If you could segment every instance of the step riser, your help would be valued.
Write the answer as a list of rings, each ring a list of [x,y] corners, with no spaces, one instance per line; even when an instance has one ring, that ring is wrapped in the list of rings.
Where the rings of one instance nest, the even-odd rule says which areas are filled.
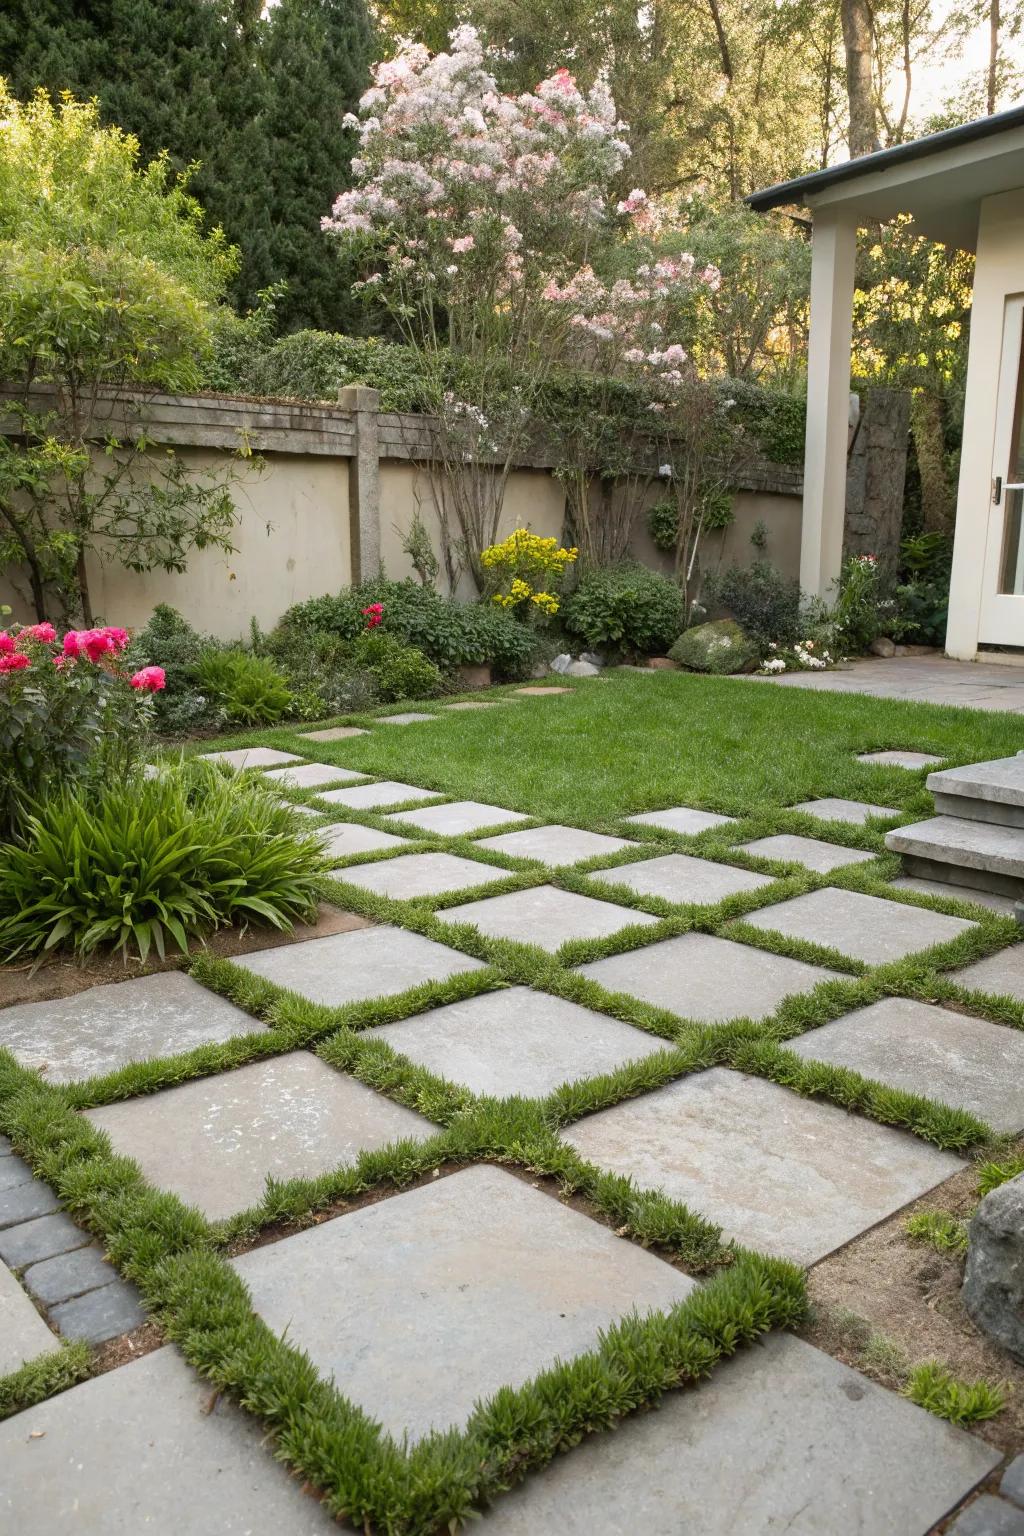
[[[966,795],[934,793],[936,814],[1006,826],[1024,828],[1024,807]]]
[[[1019,901],[1024,900],[1024,879],[996,872],[958,865],[935,859],[903,853],[904,873],[915,877],[941,881],[962,886],[967,890],[972,889],[1007,896]]]

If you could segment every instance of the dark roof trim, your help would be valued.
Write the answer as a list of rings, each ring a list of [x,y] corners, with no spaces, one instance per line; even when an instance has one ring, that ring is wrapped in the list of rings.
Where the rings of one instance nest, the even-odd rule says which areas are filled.
[[[748,195],[744,200],[753,210],[761,212],[784,205],[803,203],[809,197],[834,185],[911,161],[939,153],[947,149],[1024,126],[1024,105],[1006,111],[817,171]]]

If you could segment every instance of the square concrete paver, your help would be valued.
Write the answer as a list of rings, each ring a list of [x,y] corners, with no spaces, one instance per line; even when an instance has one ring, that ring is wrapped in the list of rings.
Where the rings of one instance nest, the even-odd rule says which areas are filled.
[[[112,984],[99,986],[70,997],[19,1005],[0,1011],[0,1040],[26,1068],[43,1069],[47,1082],[69,1082],[112,1071],[132,1062],[181,1053],[207,1043],[217,1043],[262,1029],[252,1017],[182,973],[168,972]]]
[[[1014,944],[962,969],[950,973],[949,979],[967,988],[1002,996],[1008,996],[1024,1003],[1024,944]],[[0,1030],[2,1030],[2,1015],[0,1015]]]
[[[497,707],[499,701],[459,701],[443,705],[442,707],[449,710],[460,711],[472,711]]]
[[[569,693],[570,689],[558,686],[545,686],[527,686],[514,689],[515,694],[532,697],[551,696]]]
[[[431,721],[437,718],[435,714],[413,711],[408,711],[377,719],[377,723],[381,725],[403,725]]]
[[[713,904],[738,893],[756,890],[772,883],[772,877],[755,873],[688,855],[674,853],[664,856],[613,868],[595,873],[592,878],[626,886],[639,895],[656,896],[670,902],[684,904]]]
[[[363,889],[376,892],[396,900],[414,900],[449,892],[469,889],[495,881],[509,878],[509,870],[441,852],[407,854],[393,859],[341,871],[338,877]]]
[[[239,957],[234,963],[280,986],[297,992],[310,1000],[332,1006],[397,994],[413,987],[482,968],[481,962],[413,932],[381,925]]]
[[[743,920],[762,929],[828,946],[845,955],[872,965],[885,964],[951,940],[978,926],[970,921],[852,891],[830,888],[811,892],[749,915]]]
[[[687,807],[676,807],[658,811],[649,811],[624,817],[625,822],[651,826],[686,835],[695,835],[710,828],[736,822],[735,817]]]
[[[440,793],[400,782],[387,780],[355,787],[327,791],[318,797],[322,802],[341,805],[353,810],[373,810],[378,808],[417,800],[437,799],[441,797]]]
[[[374,1150],[400,1138],[424,1139],[435,1132],[430,1122],[333,1069],[309,1052],[295,1052],[150,1095],[86,1111],[87,1117],[109,1136],[116,1152],[135,1159],[150,1183],[171,1191],[213,1220],[226,1217],[260,1202],[268,1174],[278,1180],[313,1176],[352,1163],[361,1150]]]
[[[615,853],[639,845],[625,839],[560,825],[547,825],[498,835],[480,840],[479,846],[521,858],[529,859],[554,867],[568,866],[595,857]]]
[[[789,1042],[789,1048],[805,1058],[845,1066],[882,1083],[975,1113],[998,1132],[1015,1132],[1024,1128],[1024,1032],[911,999],[889,997],[844,1016]]]
[[[603,1169],[635,1179],[640,1188],[661,1190],[722,1227],[727,1238],[809,1266],[964,1167],[962,1161],[917,1139],[822,1102],[808,1100],[776,1084],[722,1067],[690,1075],[657,1091],[586,1118],[561,1134],[581,1155]]]
[[[464,836],[492,826],[529,819],[524,813],[471,800],[462,800],[411,811],[395,813],[392,821],[440,836]]]
[[[364,773],[321,763],[304,763],[298,765],[269,770],[264,777],[286,788],[299,789],[307,789],[352,781],[367,777]]]
[[[332,742],[368,734],[367,729],[351,726],[338,726],[301,734],[301,739],[318,742]]]
[[[420,1438],[430,1430],[464,1425],[474,1405],[504,1385],[519,1386],[546,1367],[594,1349],[600,1331],[626,1313],[669,1308],[690,1294],[694,1283],[667,1264],[502,1169],[480,1165],[344,1215],[232,1261],[250,1290],[255,1310],[276,1334],[287,1330],[288,1342],[309,1354],[318,1370],[394,1435]]]
[[[876,855],[866,851],[846,848],[821,840],[792,834],[781,834],[762,838],[740,846],[739,851],[755,856],[782,862],[799,864],[818,873],[830,873],[835,869],[870,860]]]
[[[330,858],[340,859],[355,855],[400,848],[408,845],[408,839],[367,827],[357,823],[344,823],[323,829],[325,854]]]
[[[560,998],[523,987],[512,987],[451,1004],[390,1025],[379,1026],[365,1032],[381,1039],[422,1066],[477,1093],[499,1097],[511,1095],[546,1096],[563,1083],[579,1081],[611,1071],[666,1047],[666,1042],[622,1022]]]
[[[825,797],[802,802],[789,806],[790,810],[803,812],[819,820],[846,822],[863,825],[872,817],[891,818],[903,814],[896,808],[875,805],[855,800],[836,797]]]
[[[89,1536],[230,1536],[327,1536],[338,1529],[325,1510],[298,1485],[264,1443],[265,1429],[258,1419],[243,1412],[188,1368],[170,1345],[74,1387],[0,1424],[0,1518],[11,1532],[36,1533],[74,1532]]]
[[[1015,907],[1015,898],[967,886],[919,877],[903,876],[889,882],[893,889],[913,891],[950,900],[971,902],[1003,915],[1013,915]]]
[[[612,992],[623,992],[686,1018],[708,1022],[722,1022],[742,1016],[759,1020],[773,1013],[786,996],[812,991],[820,982],[837,978],[836,972],[706,934],[692,932],[624,954],[607,957],[580,967],[581,974]]]
[[[722,1364],[696,1389],[666,1394],[656,1411],[622,1420],[614,1433],[596,1434],[555,1460],[497,1503],[487,1520],[488,1536],[621,1536],[628,1531],[649,1536],[777,1536],[924,1536],[998,1463],[999,1453],[971,1434],[956,1429],[792,1335],[776,1332]]]
[[[489,937],[536,945],[551,952],[570,940],[604,938],[631,925],[650,926],[659,921],[653,916],[609,902],[545,885],[492,897],[446,909],[442,915],[444,922],[471,923]]]
[[[296,754],[276,749],[260,746],[247,748],[201,754],[204,760],[223,763],[232,769],[239,770],[246,768],[268,768],[290,763],[300,763],[304,760]]]
[[[30,1297],[7,1267],[0,1262],[0,1377],[16,1371],[26,1362],[44,1353],[52,1352],[59,1347],[59,1342],[37,1311]],[[3,1507],[3,1490],[0,1486],[0,1511]]]
[[[856,755],[856,761],[871,765],[891,766],[914,770],[940,763],[945,760],[934,754],[916,751],[894,750],[880,750]]]

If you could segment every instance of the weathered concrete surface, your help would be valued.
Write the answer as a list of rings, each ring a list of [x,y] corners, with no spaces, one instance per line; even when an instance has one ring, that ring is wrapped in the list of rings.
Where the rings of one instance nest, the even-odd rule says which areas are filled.
[[[657,919],[641,912],[548,885],[544,885],[447,908],[442,915],[445,921],[473,924],[488,937],[535,945],[553,952],[569,940],[603,938],[632,925],[647,926],[655,924]]]
[[[881,750],[856,755],[856,761],[869,765],[892,766],[913,770],[939,763],[944,760],[937,755],[925,752],[904,750]]]
[[[718,1067],[680,1080],[654,1092],[589,1116],[561,1133],[585,1158],[614,1173],[633,1177],[641,1188],[658,1189],[722,1226],[727,1237],[803,1264],[815,1262],[965,1166],[960,1160],[912,1137],[822,1102],[807,1100],[776,1084]]]
[[[1024,1512],[1013,1505],[991,1495],[984,1494],[967,1506],[948,1529],[948,1536],[1024,1536]]]
[[[167,972],[92,988],[71,997],[19,1005],[0,1011],[0,1040],[24,1066],[43,1071],[48,1082],[67,1082],[113,1071],[131,1062],[181,1053],[203,1044],[221,1042],[260,1030],[259,1022],[181,972]]]
[[[133,1331],[147,1321],[147,1315],[135,1287],[118,1278],[109,1284],[78,1296],[51,1308],[50,1318],[63,1336],[98,1345]]]
[[[502,1169],[478,1165],[322,1224],[232,1261],[250,1290],[255,1310],[277,1334],[286,1329],[291,1344],[308,1352],[318,1369],[393,1434],[420,1438],[430,1429],[464,1425],[475,1402],[506,1385],[519,1386],[544,1368],[594,1348],[600,1330],[629,1312],[668,1308],[691,1293],[693,1282],[659,1259]]]
[[[1024,1173],[994,1189],[982,1200],[970,1222],[968,1256],[962,1294],[968,1312],[977,1326],[1018,1361],[1024,1362]]]
[[[832,947],[842,954],[872,965],[881,965],[949,941],[977,927],[971,921],[884,899],[832,887],[805,894],[751,914],[743,920],[758,928]]]
[[[912,876],[902,876],[890,882],[893,889],[916,891],[920,893],[951,900],[972,902],[1004,915],[1013,915],[1015,902],[1013,897],[949,882]]]
[[[185,1365],[171,1345],[75,1387],[0,1424],[0,1464],[5,1469],[0,1492],[0,1522],[12,1532],[45,1534],[71,1530],[84,1536],[214,1536],[327,1536],[338,1527],[263,1446],[264,1428],[257,1419],[244,1414]]]
[[[27,1183],[22,1183],[0,1191],[0,1230],[16,1226],[59,1210],[58,1199],[48,1185],[38,1179]]]
[[[791,1335],[776,1333],[717,1367],[710,1379],[696,1389],[668,1394],[653,1413],[635,1415],[611,1433],[593,1435],[497,1503],[486,1524],[488,1536],[623,1536],[631,1531],[643,1536],[776,1536],[923,1536],[999,1461],[999,1454],[979,1439],[955,1429]]]
[[[0,1262],[0,1377],[17,1370],[27,1361],[58,1348],[59,1342],[38,1313],[29,1296],[6,1266]],[[2,1491],[0,1491],[0,1510],[2,1510]]]
[[[413,723],[419,723],[434,720],[439,717],[433,714],[414,711],[407,711],[388,716],[379,718],[377,723],[381,725],[405,725]]]
[[[367,729],[351,726],[338,726],[301,734],[301,739],[318,742],[332,742],[368,734]]]
[[[659,897],[673,903],[706,905],[716,903],[732,895],[759,889],[772,883],[772,877],[684,854],[674,853],[594,873],[593,879],[626,886],[636,894]]]
[[[459,857],[443,852],[408,853],[395,858],[340,871],[338,877],[363,889],[398,900],[413,900],[481,886],[493,881],[509,878],[509,871],[498,866]]]
[[[552,867],[567,866],[599,856],[615,853],[639,845],[628,840],[561,825],[553,824],[501,834],[479,840],[479,846],[517,857],[534,860]]]
[[[408,844],[407,839],[353,822],[335,825],[324,829],[324,848],[328,857],[341,859],[360,854],[395,849]]]
[[[23,1274],[23,1282],[44,1305],[54,1305],[111,1283],[117,1279],[117,1272],[104,1257],[98,1246],[90,1246],[44,1260],[28,1267]]]
[[[842,847],[822,840],[793,834],[780,834],[762,838],[739,846],[740,851],[762,858],[801,865],[818,873],[830,873],[835,869],[870,860],[875,855],[866,851]]]
[[[22,1184],[26,1184],[32,1181],[34,1177],[31,1167],[18,1157],[9,1155],[0,1158],[0,1192],[12,1189]]]
[[[396,822],[441,836],[464,836],[489,827],[530,819],[523,813],[470,800],[462,800],[416,810],[396,813],[391,819]]]
[[[649,811],[624,817],[625,822],[653,826],[685,835],[695,835],[710,828],[735,822],[737,818],[688,807],[676,807],[658,811]]]
[[[201,755],[205,760],[223,763],[232,769],[239,770],[247,768],[267,768],[287,764],[297,764],[304,760],[296,754],[261,746],[206,753]]]
[[[963,803],[958,815],[971,817],[975,809],[970,802],[980,800],[989,804],[1016,808],[1024,812],[1024,754],[982,762],[938,771],[928,776],[927,787],[935,796],[955,797]]]
[[[896,1088],[972,1112],[1001,1133],[1024,1129],[1024,1032],[907,998],[887,997],[788,1042],[788,1048],[807,1059],[844,1066]]]
[[[499,1097],[511,1095],[546,1096],[562,1083],[590,1078],[667,1047],[667,1042],[615,1019],[560,998],[523,987],[513,987],[472,998],[367,1031],[426,1068],[477,1093]]]
[[[318,796],[319,800],[328,804],[339,804],[351,810],[372,810],[416,800],[441,799],[440,793],[400,782],[384,780],[376,783],[327,791]]]
[[[268,1175],[278,1180],[314,1176],[353,1162],[361,1150],[374,1150],[401,1138],[423,1140],[435,1132],[432,1123],[334,1069],[310,1053],[298,1051],[150,1095],[85,1111],[88,1118],[109,1136],[116,1151],[136,1160],[148,1180],[156,1187],[170,1190],[211,1219],[225,1218],[261,1201]]]
[[[368,775],[348,769],[317,762],[294,765],[268,771],[264,777],[286,788],[299,789],[307,789],[351,781],[356,781]]]
[[[886,847],[907,857],[940,865],[1001,875],[1024,884],[1024,828],[1001,825],[990,822],[943,815],[895,829],[885,836]]]
[[[951,973],[949,979],[964,987],[1001,996],[1008,996],[1018,1001],[1024,1001],[1024,944],[1014,944],[975,963]]]
[[[15,1269],[84,1246],[93,1241],[91,1234],[80,1228],[64,1212],[56,1212],[0,1231],[0,1259]]]
[[[483,963],[410,931],[381,925],[239,957],[235,963],[280,986],[294,990],[313,1001],[332,1006],[397,994],[425,982],[444,980],[454,975],[482,968]]]
[[[693,932],[627,953],[604,958],[580,967],[581,974],[613,992],[625,992],[686,1018],[708,1022],[720,1022],[739,1017],[761,1019],[774,1012],[785,997],[810,991],[821,982],[837,978],[836,972],[710,935]]]
[[[891,818],[902,814],[898,809],[839,797],[825,797],[802,802],[789,806],[790,810],[803,812],[819,820],[845,822],[862,825],[870,818]]]

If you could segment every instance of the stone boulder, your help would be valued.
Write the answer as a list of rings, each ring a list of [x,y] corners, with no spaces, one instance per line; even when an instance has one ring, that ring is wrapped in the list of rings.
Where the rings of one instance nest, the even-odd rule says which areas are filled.
[[[669,658],[688,669],[700,672],[719,674],[733,674],[755,670],[759,660],[756,648],[733,619],[722,619],[690,628],[679,637],[668,652]]]
[[[962,1295],[967,1311],[977,1326],[1018,1361],[1024,1363],[1024,1173],[996,1188],[981,1201],[970,1223],[968,1256]]]

